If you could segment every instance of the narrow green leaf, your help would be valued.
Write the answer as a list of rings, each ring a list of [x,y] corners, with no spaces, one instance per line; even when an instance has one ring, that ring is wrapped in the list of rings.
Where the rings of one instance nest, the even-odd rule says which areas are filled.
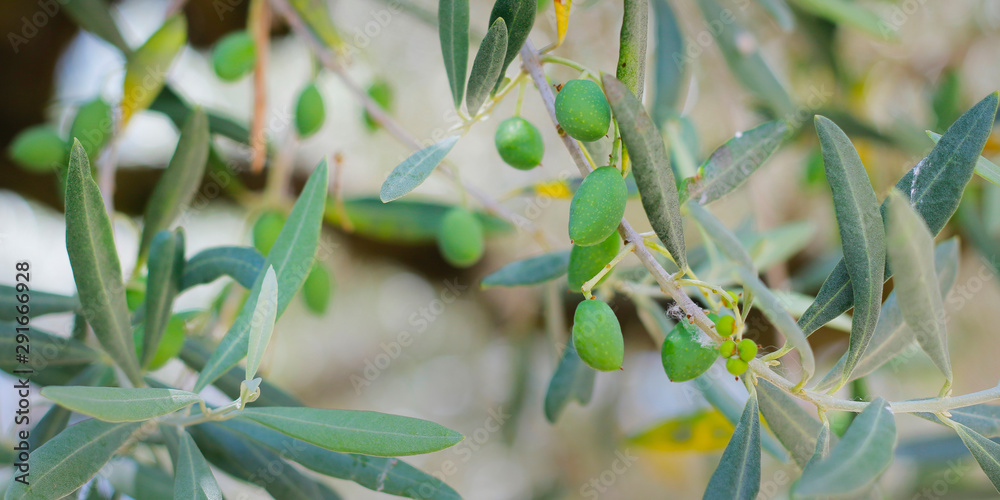
[[[1000,405],[985,404],[976,405],[953,409],[949,410],[950,415],[949,419],[962,425],[966,426],[976,433],[981,435],[986,438],[995,438],[1000,437]],[[913,414],[930,421],[947,425],[943,422],[933,413],[915,413]]]
[[[342,218],[346,218],[353,227],[356,235],[382,242],[390,242],[397,245],[431,244],[435,243],[444,217],[454,206],[443,203],[402,199],[389,203],[384,203],[377,197],[364,197],[344,199],[344,217],[331,202],[327,204],[326,221],[333,225],[340,224]],[[502,219],[484,212],[477,212],[476,215],[483,227],[485,234],[489,235],[506,232],[512,229],[512,225]]]
[[[831,445],[831,435],[829,421],[824,421],[821,426],[819,435],[816,438],[816,444],[814,453],[807,463],[805,465],[802,469],[808,469],[816,467],[816,464],[828,458],[829,456]]]
[[[824,18],[838,25],[848,26],[874,36],[893,41],[898,39],[898,34],[896,29],[893,25],[882,20],[879,16],[855,2],[844,0],[793,0],[797,6],[805,11]]]
[[[801,365],[806,378],[810,377],[815,372],[815,359],[810,345],[805,335],[795,321],[785,309],[776,295],[762,282],[754,271],[740,267],[736,271],[740,281],[744,286],[756,298],[754,303],[777,330],[786,338],[787,342],[799,352]]]
[[[980,156],[977,160],[975,168],[975,173],[990,182],[1000,187],[1000,167],[991,161],[982,156]],[[939,142],[942,136],[931,131],[926,131],[927,134],[936,145]]]
[[[209,467],[207,462],[190,435],[182,429],[177,434],[179,435],[177,451],[174,457],[174,468],[175,480],[173,489],[175,500],[222,500],[223,496],[218,484]]]
[[[479,48],[474,60],[466,92],[466,102],[467,110],[470,115],[475,115],[490,93],[504,67],[504,58],[506,53],[508,41],[508,32],[505,19],[501,17],[493,21]]]
[[[928,155],[897,182],[896,188],[910,195],[911,204],[922,217],[933,234],[940,232],[957,208],[992,128],[1000,97],[1000,93],[993,92],[956,120]],[[825,281],[814,304],[798,321],[805,333],[810,334],[830,320],[849,310],[853,305],[853,288],[845,264],[841,261]],[[882,214],[884,220],[886,203],[882,204]],[[889,278],[892,274],[887,272],[885,278]]]
[[[142,381],[135,351],[121,268],[117,253],[110,220],[97,184],[92,177],[88,157],[79,141],[74,140],[67,176],[67,190],[65,198],[66,224],[66,244],[80,300],[83,314],[102,346],[121,367],[133,384],[139,385]]]
[[[273,267],[269,267],[262,282],[249,332],[249,343],[245,375],[246,380],[252,380],[255,376],[270,340],[276,318],[278,295],[278,285]]]
[[[427,453],[447,448],[461,441],[462,435],[435,423],[413,418],[366,411],[334,410],[307,408],[250,408],[241,413],[241,418],[247,418],[291,436],[332,451],[379,456],[397,456]]]
[[[747,402],[740,420],[729,443],[726,447],[719,465],[713,474],[703,497],[705,499],[715,499],[752,500],[756,497],[760,487],[760,463],[761,457],[760,426],[757,397],[752,393]]]
[[[687,260],[679,201],[675,180],[661,135],[645,111],[641,102],[617,79],[609,75],[603,75],[604,89],[619,127],[623,142],[628,151],[643,207],[654,230],[681,269],[687,268]]]
[[[788,5],[785,0],[757,0],[775,21],[782,30],[788,32],[793,30],[795,26],[794,14]]]
[[[468,0],[440,0],[438,7],[438,29],[443,58],[455,106],[460,108],[462,100],[467,74],[469,42],[469,7]]]
[[[554,279],[566,274],[568,268],[570,251],[564,250],[548,253],[512,262],[504,266],[500,269],[485,277],[481,282],[481,287],[486,288],[499,286],[506,287],[533,285]]]
[[[724,196],[739,186],[766,161],[781,144],[789,130],[785,122],[777,120],[765,123],[745,132],[740,133],[715,150],[699,169],[700,177],[688,187],[687,191],[689,199],[696,200],[702,205],[706,205]]]
[[[765,380],[758,380],[757,389],[757,397],[759,402],[760,410],[770,429],[785,448],[799,467],[805,467],[814,452],[816,445],[816,437],[822,426],[818,419],[798,405],[796,401],[784,391]]]
[[[913,332],[918,343],[945,376],[949,385],[953,378],[950,357],[948,352],[944,305],[938,277],[933,266],[934,241],[922,218],[910,207],[907,196],[894,189],[889,195],[886,228],[891,268],[901,270],[895,274],[894,287],[899,306],[906,323]]]
[[[886,263],[886,246],[884,229],[879,213],[879,205],[865,169],[857,152],[844,132],[835,124],[825,117],[817,115],[815,121],[822,148],[826,175],[833,193],[833,201],[840,233],[846,268],[853,284],[854,306],[849,350],[842,381],[853,371],[870,342],[877,323],[882,301],[882,288]]]
[[[197,109],[184,100],[168,83],[160,92],[149,108],[152,111],[156,111],[167,116],[178,129],[182,129]],[[204,111],[207,117],[209,129],[212,134],[217,134],[243,144],[248,144],[250,140],[248,127],[231,118],[208,110]],[[213,146],[209,145],[209,164],[211,164]]]
[[[120,457],[109,461],[108,473],[106,477],[117,492],[137,500],[174,500],[173,489],[174,478],[158,466],[143,464],[131,458]]]
[[[811,221],[797,221],[753,234],[749,243],[743,245],[750,250],[754,265],[759,269],[767,269],[776,264],[785,262],[807,247],[812,242],[817,228]]]
[[[496,0],[492,9],[489,21],[491,28],[497,20],[501,18],[505,20],[507,34],[505,55],[501,68],[493,86],[493,92],[499,89],[507,68],[517,55],[527,39],[533,26],[538,5],[536,0]],[[470,114],[476,111],[470,107],[468,110]]]
[[[1000,444],[995,442],[960,423],[954,422],[952,426],[993,484],[996,489],[1000,492]]]
[[[0,357],[0,370],[12,374],[17,370],[28,368],[33,370],[32,374],[17,374],[18,378],[27,378],[38,385],[64,385],[88,366],[105,366],[106,360],[101,353],[76,340],[57,336],[32,325],[30,335],[31,348],[35,353],[44,354],[31,356],[28,364],[19,364],[13,354]],[[18,341],[18,323],[0,322],[0,352],[16,353],[15,346],[23,343]]]
[[[183,14],[176,14],[165,21],[163,25],[146,40],[143,45],[127,57],[121,105],[121,126],[125,126],[134,114],[148,108],[163,87],[168,72],[175,58],[187,42],[187,23]]]
[[[278,292],[276,315],[280,317],[310,272],[318,247],[328,185],[328,168],[326,162],[322,160],[310,177],[303,189],[265,262],[265,267],[273,267],[277,278]],[[194,388],[195,392],[199,392],[233,367],[247,355],[249,344],[249,334],[265,274],[261,272],[256,280],[248,298],[218,347],[204,367]]]
[[[72,412],[58,405],[53,405],[31,430],[28,440],[30,450],[37,449],[56,436],[66,428],[69,422]],[[89,367],[71,380],[70,385],[100,385],[103,378],[111,379],[114,375],[110,366],[101,364],[96,364]]]
[[[186,339],[179,358],[192,370],[201,371],[206,364],[212,352],[206,345],[205,339],[190,338]],[[258,398],[254,402],[254,406],[303,406],[302,402],[282,389],[272,384],[266,380],[262,380],[259,385],[261,392]],[[245,379],[245,370],[233,366],[212,384],[232,399],[237,399],[241,394],[241,387]]]
[[[19,482],[11,482],[5,496],[5,500],[48,500],[61,498],[75,491],[97,474],[100,470],[139,427],[141,423],[109,423],[90,418],[68,428],[41,447],[31,453],[31,475],[28,479],[31,485],[25,485]]]
[[[563,410],[570,401],[574,399],[582,405],[588,404],[591,399],[596,371],[585,364],[580,358],[572,342],[568,342],[564,349],[557,367],[550,381],[545,395],[544,408],[546,418],[549,422],[554,424]]]
[[[29,301],[30,316],[34,318],[48,314],[66,312],[77,310],[80,306],[77,297],[31,290],[24,299]],[[12,321],[22,316],[16,308],[25,304],[17,299],[22,295],[14,286],[6,285],[0,285],[0,321]]]
[[[62,6],[77,25],[107,41],[127,55],[132,51],[125,41],[111,14],[112,10],[111,6],[105,0],[69,0],[62,2]]]
[[[210,137],[207,118],[203,110],[198,108],[190,116],[182,129],[176,149],[166,169],[154,188],[146,205],[142,236],[139,253],[141,258],[146,254],[153,239],[158,232],[168,228],[171,224],[187,207],[201,183],[204,173],[208,155]]]
[[[645,74],[647,43],[649,0],[624,0],[623,17],[619,41],[619,56],[616,68],[616,78],[620,81],[642,102],[645,83]]]
[[[232,247],[215,247],[204,250],[188,259],[184,267],[184,272],[181,282],[181,289],[187,289],[197,285],[209,283],[222,276],[229,276],[246,289],[251,289],[263,269],[265,259],[254,247]]]
[[[343,39],[337,27],[334,25],[328,3],[322,0],[290,0],[289,3],[311,32],[329,48],[341,53],[347,52],[351,49]]]
[[[654,80],[654,86],[655,92],[651,114],[654,121],[659,127],[663,127],[669,117],[678,112],[677,105],[685,82],[684,75],[684,65],[685,59],[683,38],[675,13],[667,0],[652,0],[653,9],[656,25],[656,54]]]
[[[712,239],[726,257],[738,265],[752,272],[755,268],[750,256],[740,242],[736,235],[709,211],[695,200],[691,199],[685,205],[692,216]]]
[[[66,386],[61,387],[51,386],[42,389],[41,394],[45,397],[66,408],[108,422],[134,422],[146,420],[171,413],[201,401],[197,394],[173,389]]]
[[[846,496],[862,492],[879,478],[891,463],[896,442],[896,430],[893,413],[884,399],[879,398],[870,403],[867,408],[856,417],[838,443],[831,449],[828,457],[813,463],[804,469],[800,480],[794,489],[794,497],[817,497]]]
[[[460,137],[456,135],[445,138],[439,142],[418,151],[396,166],[382,185],[380,192],[380,199],[384,203],[397,199],[407,194],[421,184],[441,162],[454,146]]]
[[[179,228],[174,232],[160,231],[151,244],[145,301],[145,321],[141,365],[145,368],[153,358],[171,315],[174,298],[180,289],[185,262],[184,257],[185,239],[183,230]]]
[[[717,383],[720,376],[730,376],[721,374],[721,365],[716,365],[716,367],[694,379],[694,383],[704,398],[728,420],[734,426],[738,425],[745,402],[737,398],[727,386]],[[782,463],[788,462],[788,456],[781,444],[772,434],[762,432],[760,436],[763,450],[767,452]],[[758,403],[761,397],[758,393]]]

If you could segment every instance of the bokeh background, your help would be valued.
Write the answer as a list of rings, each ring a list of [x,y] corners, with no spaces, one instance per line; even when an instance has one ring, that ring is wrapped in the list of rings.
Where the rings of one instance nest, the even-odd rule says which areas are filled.
[[[314,406],[384,411],[431,419],[468,436],[457,447],[407,461],[442,478],[469,499],[699,498],[733,428],[690,385],[669,383],[660,365],[658,348],[628,299],[619,296],[613,303],[625,330],[627,354],[623,372],[598,374],[594,400],[585,408],[572,403],[554,426],[545,421],[541,405],[578,298],[567,293],[563,282],[528,288],[479,290],[479,279],[510,261],[543,251],[529,234],[513,230],[490,239],[486,257],[470,270],[453,269],[442,260],[433,244],[407,245],[352,235],[332,223],[324,232],[325,262],[336,282],[328,311],[317,317],[296,300],[278,323],[264,375]],[[758,2],[721,0],[747,29],[745,43],[756,44],[803,112],[802,129],[741,189],[713,207],[729,225],[765,230],[804,220],[803,243],[789,259],[762,271],[771,287],[812,294],[839,255],[838,235],[810,121],[812,113],[829,114],[851,134],[880,197],[932,147],[923,130],[942,131],[963,111],[1000,86],[1000,3],[987,0],[857,1],[899,32],[894,42],[796,10],[796,29],[784,31]],[[121,99],[124,58],[111,45],[77,28],[65,14],[46,15],[44,26],[29,20],[44,10],[37,0],[11,0],[0,3],[0,65],[0,150],[23,128],[45,122],[66,131],[78,105],[99,95],[112,104]],[[334,21],[354,48],[349,74],[364,85],[381,79],[393,88],[392,116],[419,139],[430,138],[456,123],[435,27],[427,19],[437,10],[434,0],[331,0]],[[268,80],[269,139],[294,159],[293,192],[322,157],[337,158],[345,197],[374,195],[391,169],[410,152],[385,132],[364,127],[361,105],[332,74],[318,73],[328,118],[321,132],[305,141],[296,140],[291,118],[295,96],[313,77],[316,67],[305,43],[276,22]],[[547,144],[542,167],[522,173],[504,165],[492,146],[496,123],[511,115],[513,102],[501,104],[490,119],[475,126],[450,155],[466,181],[481,188],[565,246],[568,199],[517,193],[534,184],[577,174],[533,89],[528,89],[522,114],[540,128]],[[35,289],[73,294],[56,173],[25,172],[3,155],[0,159],[0,269],[12,269],[15,260],[32,259]],[[956,394],[990,388],[1000,379],[997,256],[987,244],[971,245],[967,228],[952,224],[940,236],[963,236],[961,272],[948,307]],[[698,161],[731,136],[766,120],[767,114],[731,74],[694,0],[670,0],[688,45],[697,49],[686,65],[681,111],[696,132]],[[901,415],[899,457],[881,483],[886,498],[996,498],[996,493],[956,437],[943,427]],[[251,115],[252,79],[225,84],[212,73],[209,50],[222,35],[246,26],[247,2],[243,0],[190,0],[182,7],[189,24],[189,41],[167,78],[185,99],[247,124]],[[132,269],[143,206],[176,144],[178,131],[164,115],[144,111],[118,137],[116,238],[124,270]],[[616,0],[576,0],[568,36],[557,54],[607,72],[615,66],[622,7]],[[210,201],[185,215],[189,256],[209,246],[250,243],[250,224],[264,207],[203,188]],[[894,400],[933,395],[938,383],[933,365],[921,354],[886,367],[867,378],[868,390]],[[114,1],[111,12],[130,45],[140,45],[163,21],[176,2],[152,0]],[[761,497],[784,498],[795,468],[765,456]],[[846,345],[847,334],[827,327],[812,337],[822,367],[832,366]],[[433,176],[409,197],[456,204],[461,196],[446,178]],[[220,145],[247,185],[259,190],[263,177],[249,174],[247,148],[220,140]],[[540,47],[556,37],[552,3],[542,0],[532,39]],[[221,292],[222,282],[190,290],[178,299],[177,310],[198,308]],[[472,0],[473,43],[485,32],[491,1]],[[1000,246],[997,206],[983,201],[988,243]],[[345,482],[330,481],[347,498],[390,498]],[[58,315],[37,320],[50,331],[68,332],[72,317]],[[226,489],[262,499],[267,494],[218,474]],[[976,178],[970,190],[978,200],[997,200],[996,188]],[[164,367],[164,376],[183,381],[187,375],[179,363]],[[548,73],[554,82],[575,78],[575,73],[557,67]],[[1000,133],[994,133],[985,155],[1000,158]],[[718,383],[745,395],[739,383],[719,373]],[[629,203],[629,220],[645,221],[639,204]],[[768,349],[777,342],[765,331],[757,340]],[[414,336],[410,346],[398,343],[403,331]],[[649,64],[659,56],[651,34]],[[25,35],[27,43],[12,43],[11,33]],[[1,413],[13,402],[3,390]],[[9,435],[11,422],[4,416],[0,429]]]

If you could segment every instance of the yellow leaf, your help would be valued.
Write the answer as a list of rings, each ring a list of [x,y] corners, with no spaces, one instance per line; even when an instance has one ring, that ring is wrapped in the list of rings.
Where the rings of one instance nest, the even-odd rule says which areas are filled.
[[[186,42],[187,36],[187,27],[185,18],[181,15],[174,15],[137,50],[133,53],[127,62],[121,106],[122,110],[122,128],[134,114],[147,108],[160,92],[165,82],[167,73],[174,59]]]
[[[569,16],[572,0],[554,0],[554,5],[556,16],[558,37],[557,46],[562,44],[568,27]]]
[[[311,31],[328,47],[341,54],[345,54],[348,48],[336,27],[333,23],[325,1],[317,0],[291,0],[291,5],[298,15],[306,24]]]
[[[693,414],[664,421],[645,431],[630,438],[629,441],[637,445],[651,450],[665,452],[707,452],[720,450],[725,448],[734,430],[733,425],[717,410],[697,412]]]

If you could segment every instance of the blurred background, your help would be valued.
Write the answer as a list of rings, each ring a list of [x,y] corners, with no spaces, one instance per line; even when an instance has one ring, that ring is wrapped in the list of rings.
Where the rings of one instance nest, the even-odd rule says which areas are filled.
[[[406,460],[440,477],[468,499],[699,498],[733,429],[691,383],[669,383],[659,361],[658,335],[625,296],[612,301],[625,332],[627,353],[623,371],[598,374],[593,400],[585,407],[571,403],[553,426],[544,417],[543,400],[580,294],[568,294],[564,280],[528,288],[480,290],[479,281],[508,262],[544,251],[529,233],[512,228],[490,235],[486,257],[471,269],[453,269],[439,255],[432,237],[409,240],[349,231],[332,219],[325,229],[321,256],[333,279],[331,302],[319,315],[296,300],[278,323],[263,375],[313,406],[373,410],[427,418],[464,433],[466,440],[454,448]],[[761,271],[771,287],[812,296],[839,257],[838,234],[810,117],[825,113],[847,131],[861,154],[879,198],[934,145],[923,131],[943,132],[957,116],[1000,86],[1000,3],[987,0],[845,2],[875,15],[875,28],[832,20],[792,0],[789,11],[771,11],[776,1],[718,0],[733,13],[734,23],[709,23],[694,0],[669,0],[686,47],[682,85],[670,121],[696,156],[695,166],[728,138],[775,116],[801,129],[741,190],[716,204],[714,211],[730,225],[753,234],[786,231],[772,251],[781,256]],[[267,135],[295,168],[288,191],[294,192],[323,157],[337,165],[345,200],[375,196],[384,178],[410,151],[383,130],[366,125],[362,106],[334,75],[319,71],[307,45],[275,17],[267,82]],[[79,107],[99,96],[111,104],[121,101],[125,59],[113,45],[77,28],[72,19],[43,0],[0,2],[1,63],[7,74],[0,82],[0,147],[6,151],[18,132],[43,123],[66,135]],[[440,53],[433,0],[330,0],[331,17],[351,49],[350,78],[367,88],[376,83],[390,89],[389,114],[422,142],[438,136],[457,122]],[[998,363],[1000,207],[998,188],[976,177],[958,217],[939,237],[961,236],[962,266],[948,305],[956,395],[992,387],[1000,377]],[[168,84],[180,97],[247,126],[252,113],[252,77],[224,83],[212,71],[211,48],[223,35],[247,26],[247,0],[123,0],[112,3],[111,14],[130,47],[142,44],[178,6],[188,20],[189,42],[168,72]],[[488,120],[475,126],[449,156],[466,182],[480,188],[567,248],[568,197],[547,182],[578,176],[533,88],[524,97],[523,116],[540,128],[547,147],[541,168],[517,171],[504,164],[492,146],[496,124],[512,114],[513,102],[503,102]],[[35,289],[72,295],[74,284],[66,252],[57,169],[24,169],[4,154],[0,159],[0,270],[30,258]],[[953,432],[917,418],[901,415],[899,456],[881,483],[886,498],[996,498],[996,493]],[[133,269],[144,204],[176,145],[179,130],[165,114],[152,110],[137,114],[116,140],[116,236],[124,270]],[[249,173],[249,148],[220,137],[215,144],[251,194],[241,198],[208,177],[199,192],[204,200],[184,215],[189,256],[209,246],[250,244],[251,225],[269,203],[252,195],[264,186],[264,176]],[[623,5],[615,0],[574,1],[567,40],[554,54],[609,72],[616,63]],[[894,400],[936,395],[938,375],[929,360],[919,354],[892,363],[865,379],[866,391]],[[720,29],[732,31],[739,50],[759,53],[791,97],[792,109],[773,105],[731,70],[716,38]],[[299,141],[291,119],[297,94],[315,78],[324,100],[327,120],[318,134]],[[765,454],[762,498],[785,498],[796,469]],[[843,329],[825,328],[812,337],[821,367],[833,366],[847,344]],[[446,177],[433,176],[407,198],[454,206],[461,196]],[[550,0],[540,0],[532,40],[538,48],[556,39],[555,13]],[[227,283],[218,281],[183,294],[176,310],[197,309],[221,294]],[[647,102],[656,90],[657,25],[662,4],[651,13]],[[471,0],[472,43],[482,38],[493,2]],[[390,498],[345,482],[330,481],[347,498]],[[55,314],[38,320],[48,331],[69,332],[73,317]],[[747,392],[717,365],[715,381],[738,398]],[[265,493],[218,474],[226,489],[266,499]],[[640,204],[631,202],[626,215],[642,230],[649,230]],[[163,368],[165,377],[184,380],[185,369],[177,361]],[[553,83],[576,77],[573,70],[548,68]],[[995,133],[983,155],[1000,158],[1000,133]],[[777,343],[767,327],[755,339],[768,350]],[[698,247],[697,231],[689,231],[690,247]],[[9,435],[9,418],[0,427]]]

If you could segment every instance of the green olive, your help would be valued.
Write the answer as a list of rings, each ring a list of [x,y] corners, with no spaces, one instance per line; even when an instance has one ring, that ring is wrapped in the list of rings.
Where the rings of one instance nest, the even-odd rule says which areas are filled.
[[[303,89],[299,95],[296,103],[295,120],[296,128],[300,137],[306,138],[317,132],[323,125],[325,118],[325,111],[323,98],[314,82]]]
[[[186,324],[182,316],[184,312],[170,317],[156,350],[148,365],[148,370],[155,370],[160,368],[166,364],[169,360],[179,355],[183,347],[186,334]],[[144,323],[139,323],[134,329],[133,337],[137,353],[141,360],[141,354],[144,347]]]
[[[719,351],[722,357],[726,358],[730,358],[736,351],[736,343],[731,340],[726,340],[719,346]]]
[[[245,31],[237,31],[224,36],[214,47],[212,55],[212,63],[215,72],[220,79],[231,82],[238,80],[250,73],[254,67],[256,56],[256,50],[255,43],[251,35]]]
[[[391,111],[393,104],[393,91],[389,83],[383,80],[376,80],[367,88],[367,94],[384,110]],[[363,117],[366,126],[369,131],[375,131],[379,126],[372,116],[365,109]]]
[[[715,323],[717,332],[720,336],[725,337],[730,337],[734,332],[735,324],[735,320],[733,316],[725,315],[718,319]]]
[[[318,317],[324,314],[328,305],[332,288],[331,276],[327,269],[321,264],[317,262],[313,266],[302,287],[303,298],[308,309]]]
[[[529,170],[540,164],[544,151],[544,145],[542,137],[538,129],[525,119],[518,117],[512,117],[501,122],[497,129],[495,136],[495,145],[501,157],[507,164],[522,170]]]
[[[455,207],[448,211],[442,220],[438,235],[439,250],[446,261],[456,267],[468,267],[478,262],[484,253],[485,247],[483,227],[477,216],[473,213],[461,207]]]
[[[262,255],[266,256],[276,241],[285,223],[285,217],[284,213],[273,210],[265,212],[258,218],[253,227],[252,234],[254,246],[260,251]]]
[[[619,369],[622,365],[624,358],[624,343],[620,325],[613,311],[606,303],[596,299],[583,301],[577,306],[574,316],[572,331],[573,344],[582,360],[592,368],[603,371],[611,371]]]
[[[80,106],[72,123],[70,131],[70,137],[79,140],[87,153],[90,159],[94,160],[113,132],[112,121],[112,112],[110,106],[99,97]]]
[[[621,245],[621,241],[618,233],[612,233],[607,239],[597,245],[587,246],[573,245],[570,254],[568,273],[568,283],[571,291],[579,292],[584,283],[591,279],[607,265],[619,252]],[[598,284],[608,277],[606,275]]]
[[[740,359],[746,362],[750,361],[756,357],[758,350],[756,343],[749,339],[742,339],[737,346],[737,351]]]
[[[733,375],[738,376],[746,372],[749,366],[747,362],[739,358],[731,358],[727,360],[726,365],[727,371]]]
[[[35,172],[48,172],[64,165],[66,161],[68,150],[68,144],[56,132],[53,128],[46,125],[39,125],[23,130],[15,137],[8,150],[10,157],[25,170]]]
[[[574,244],[584,246],[594,245],[602,242],[617,229],[624,214],[628,194],[626,184],[619,170],[611,165],[595,169],[585,177],[573,197],[570,208],[569,221],[569,235]]]
[[[580,79],[566,82],[558,94],[555,101],[555,109],[557,121],[561,127],[569,136],[584,142],[596,141],[605,136],[610,125],[611,117],[610,107],[602,90],[596,83],[590,80]]]
[[[665,371],[669,379],[674,382],[681,382],[691,380],[699,376],[709,369],[719,356],[719,351],[706,341],[702,341],[700,331],[682,320],[673,329],[664,340],[661,351],[661,360]]]

